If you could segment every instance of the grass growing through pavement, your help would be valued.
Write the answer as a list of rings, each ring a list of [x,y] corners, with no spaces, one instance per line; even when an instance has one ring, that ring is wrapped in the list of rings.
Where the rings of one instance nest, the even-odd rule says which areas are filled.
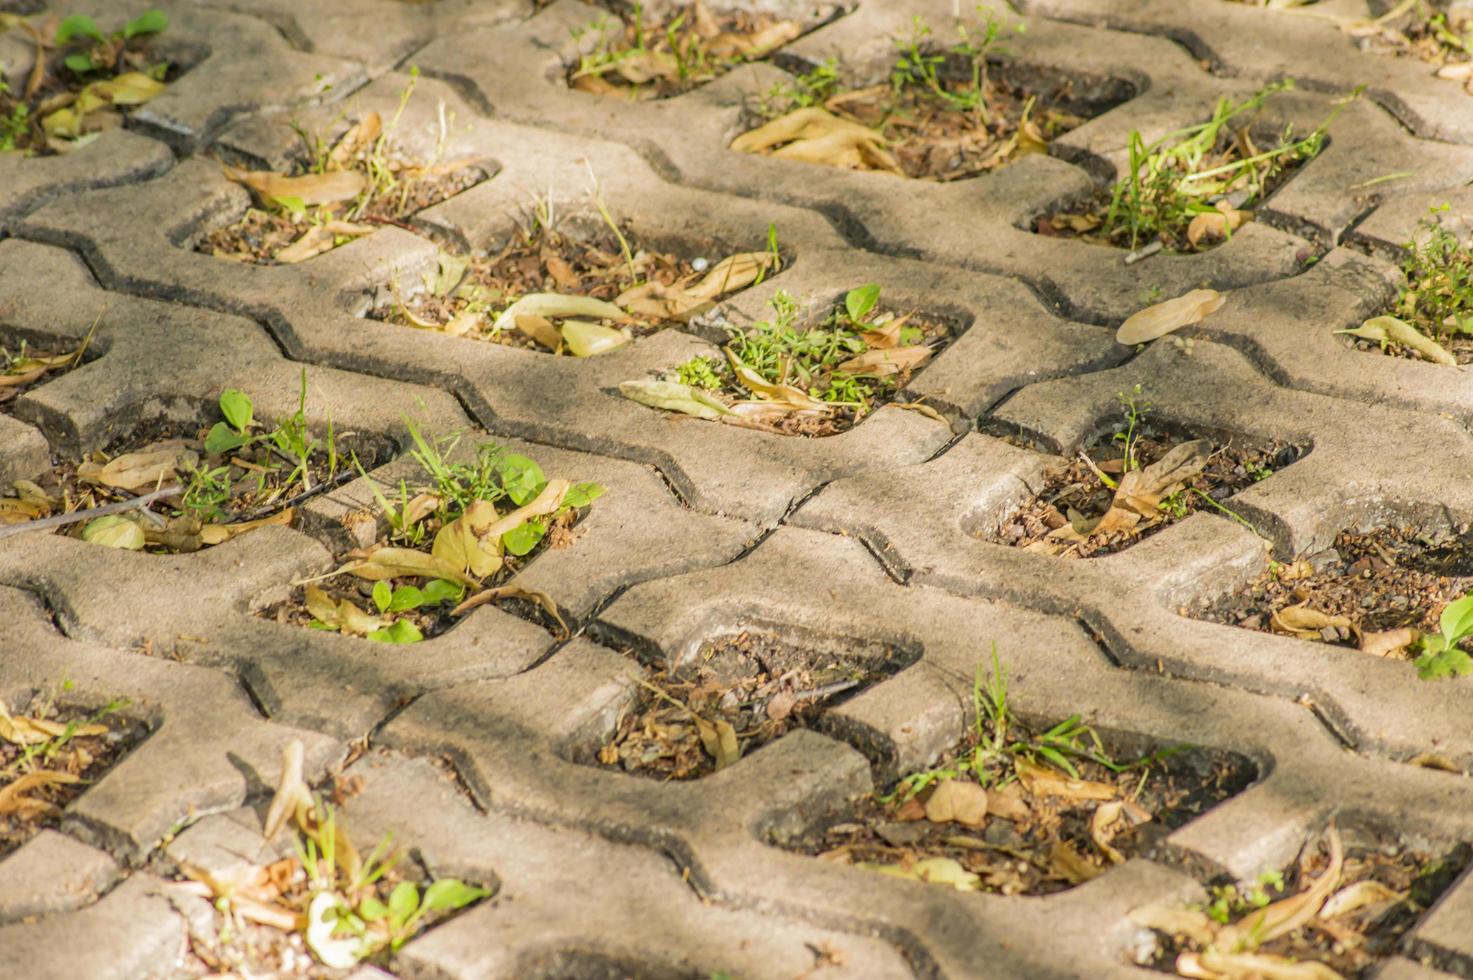
[[[772,317],[745,327],[731,327],[723,361],[701,355],[680,365],[659,380],[624,382],[620,391],[643,404],[705,418],[792,434],[829,435],[857,422],[901,388],[950,336],[949,327],[909,314],[898,315],[880,308],[880,287],[872,283],[849,291],[840,305],[816,325],[803,326],[803,308],[787,293],[779,291],[772,301]]]
[[[1391,312],[1369,319],[1359,328],[1341,331],[1356,338],[1362,348],[1377,344],[1382,351],[1421,358],[1449,366],[1473,361],[1473,248],[1447,225],[1431,220],[1424,224],[1422,238],[1405,244],[1401,268],[1405,279]],[[1448,210],[1446,203],[1434,211]]]
[[[765,124],[735,139],[732,149],[852,169],[880,170],[914,178],[941,180],[963,179],[999,167],[1022,154],[1047,151],[1047,142],[1084,121],[1061,105],[1072,101],[1067,83],[1039,92],[1011,79],[1009,69],[989,62],[998,52],[1006,27],[990,14],[979,25],[957,21],[958,42],[943,48],[934,43],[930,26],[917,17],[909,34],[895,39],[896,52],[887,80],[875,85],[847,77],[836,60],[827,61],[768,91],[760,103]]]
[[[348,552],[342,565],[329,574],[300,583],[306,589],[286,605],[266,613],[280,620],[391,643],[414,643],[447,627],[455,617],[486,601],[519,597],[537,603],[550,619],[562,624],[555,606],[547,596],[514,586],[486,587],[515,573],[540,545],[566,546],[577,517],[605,491],[602,485],[547,477],[536,461],[488,442],[478,444],[469,459],[455,455],[461,436],[427,437],[412,423],[407,423],[415,446],[411,454],[422,470],[419,481],[401,480],[397,488],[381,489],[372,479],[368,481],[388,530],[376,545]]]
[[[332,144],[294,124],[306,157],[293,175],[225,167],[226,176],[251,190],[261,206],[249,208],[239,220],[206,233],[196,246],[197,251],[236,261],[265,264],[301,262],[367,234],[384,224],[400,225],[415,213],[459,193],[484,178],[483,170],[469,161],[444,159],[454,115],[441,112],[435,149],[427,161],[407,157],[395,136],[418,81],[418,70],[412,69],[393,115],[386,126],[376,110],[366,113]]]
[[[798,22],[759,12],[736,10],[711,11],[700,3],[670,4],[664,15],[652,15],[639,3],[610,2],[616,18],[603,17],[590,27],[574,31],[575,41],[592,36],[591,51],[580,56],[578,64],[569,74],[569,84],[577,90],[606,95],[619,95],[638,100],[664,98],[687,91],[714,78],[738,64],[763,57],[802,34],[803,28]]]
[[[1316,156],[1323,148],[1328,129],[1345,104],[1337,105],[1314,131],[1299,138],[1288,125],[1265,146],[1260,146],[1252,130],[1258,114],[1271,97],[1294,87],[1288,80],[1267,86],[1242,101],[1221,98],[1208,121],[1167,134],[1148,144],[1137,130],[1130,134],[1125,175],[1111,187],[1107,200],[1096,200],[1084,211],[1051,215],[1038,221],[1038,230],[1044,234],[1077,235],[1136,250],[1155,240],[1171,250],[1197,250],[1227,238],[1250,215],[1243,209],[1261,203],[1293,169]]]

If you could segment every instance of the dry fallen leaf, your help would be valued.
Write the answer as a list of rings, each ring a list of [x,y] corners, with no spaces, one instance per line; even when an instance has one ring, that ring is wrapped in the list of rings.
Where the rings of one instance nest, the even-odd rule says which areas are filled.
[[[1308,607],[1307,602],[1301,602],[1276,611],[1271,618],[1270,625],[1277,631],[1305,639],[1321,639],[1320,631],[1328,627],[1346,629],[1352,629],[1352,622],[1343,615],[1332,616]]]
[[[1117,332],[1116,339],[1119,344],[1132,345],[1151,341],[1183,327],[1197,323],[1223,305],[1227,296],[1213,289],[1195,289],[1179,297],[1149,306],[1133,314],[1123,322]]]
[[[51,784],[72,784],[79,781],[79,777],[70,773],[48,770],[38,770],[21,776],[0,789],[0,815],[15,813],[24,818],[54,811],[56,807],[49,802],[31,797],[27,794]]]
[[[980,827],[985,824],[988,810],[988,793],[983,787],[969,780],[943,779],[937,785],[925,805],[926,819],[933,823],[955,822],[970,827]]]
[[[1196,215],[1188,225],[1187,236],[1189,243],[1195,248],[1203,238],[1215,239],[1224,238],[1231,232],[1237,230],[1245,220],[1251,216],[1250,212],[1234,209],[1227,201],[1218,201],[1216,213],[1204,213]]]
[[[1049,869],[1056,876],[1072,884],[1081,884],[1103,874],[1105,869],[1090,862],[1086,859],[1066,841],[1056,840],[1049,851]]]
[[[1116,787],[1109,784],[1087,780],[1070,778],[1065,774],[1020,758],[1014,767],[1024,788],[1031,794],[1038,797],[1057,797],[1072,800],[1091,800],[1106,801],[1115,799],[1118,794]]]
[[[265,199],[296,198],[308,206],[333,203],[357,197],[367,184],[362,174],[352,171],[337,171],[293,177],[266,171],[247,171],[225,165],[222,169],[228,178],[249,188]]]
[[[756,153],[770,151],[774,157],[853,169],[874,168],[904,175],[892,153],[885,149],[886,142],[880,134],[860,124],[843,119],[817,107],[799,108],[737,137],[731,144],[731,149],[741,152]]]
[[[1368,319],[1358,328],[1340,330],[1335,333],[1349,335],[1383,344],[1394,343],[1407,348],[1423,359],[1446,366],[1457,366],[1456,357],[1411,324],[1394,316],[1384,315]]]
[[[282,768],[274,795],[266,817],[263,833],[268,842],[274,839],[289,818],[295,817],[300,825],[304,819],[303,813],[313,807],[311,792],[303,777],[305,748],[300,739],[293,739],[283,748]]]
[[[1400,657],[1406,652],[1407,648],[1418,641],[1421,635],[1420,631],[1413,628],[1401,628],[1399,629],[1368,633],[1362,635],[1360,647],[1362,652],[1384,657]]]
[[[930,346],[911,346],[888,349],[872,349],[840,363],[835,370],[851,374],[881,378],[891,376],[915,369],[926,362],[934,351]]]
[[[166,440],[137,451],[120,455],[103,465],[87,462],[77,467],[77,478],[82,481],[132,491],[149,490],[178,483],[177,471],[190,469],[199,461],[198,453],[185,447],[189,444],[181,440]]]

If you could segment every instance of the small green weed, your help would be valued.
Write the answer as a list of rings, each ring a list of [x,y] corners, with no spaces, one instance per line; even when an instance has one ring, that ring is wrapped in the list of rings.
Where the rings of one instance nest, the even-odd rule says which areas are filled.
[[[1433,339],[1444,340],[1457,335],[1473,334],[1473,249],[1445,224],[1430,220],[1424,223],[1425,237],[1420,241],[1407,242],[1401,267],[1406,279],[1396,304],[1396,315]]]
[[[1196,217],[1218,215],[1222,237],[1231,236],[1233,224],[1214,203],[1233,197],[1235,209],[1261,201],[1275,179],[1288,168],[1312,159],[1322,149],[1328,129],[1345,105],[1337,105],[1314,131],[1299,139],[1286,126],[1269,149],[1257,150],[1248,132],[1254,117],[1273,95],[1293,88],[1291,80],[1270,84],[1242,101],[1221,98],[1208,121],[1166,134],[1148,145],[1138,131],[1129,136],[1127,174],[1115,184],[1099,232],[1108,240],[1134,249],[1154,238],[1173,248],[1198,247],[1197,239],[1187,240],[1188,228]]]
[[[1423,679],[1441,679],[1473,673],[1473,659],[1459,644],[1473,634],[1473,594],[1468,594],[1448,604],[1442,612],[1439,623],[1440,633],[1424,635],[1420,641],[1421,654],[1415,660],[1419,677]]]

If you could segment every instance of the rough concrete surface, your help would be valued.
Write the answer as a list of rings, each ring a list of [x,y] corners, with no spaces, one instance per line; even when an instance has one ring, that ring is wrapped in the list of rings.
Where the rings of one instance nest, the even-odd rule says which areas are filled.
[[[1040,152],[973,179],[930,182],[731,151],[763,93],[827,59],[884,66],[919,15],[942,46],[959,41],[951,0],[706,0],[706,7],[775,10],[812,28],[777,51],[670,98],[639,101],[575,91],[566,80],[611,5],[558,0],[155,0],[171,21],[156,49],[180,68],[161,96],[70,154],[0,153],[0,350],[87,348],[85,358],[0,404],[0,492],[162,422],[209,427],[222,389],[248,390],[262,421],[291,417],[305,368],[309,430],[352,430],[385,449],[362,470],[299,502],[291,526],[266,526],[192,554],[131,553],[44,531],[0,535],[0,708],[13,712],[66,680],[69,701],[94,707],[120,699],[139,733],[119,762],[0,863],[0,975],[31,978],[199,976],[188,950],[215,913],[178,888],[185,876],[229,876],[293,852],[261,831],[288,743],[302,742],[308,783],[356,787],[342,805],[363,850],[389,832],[419,873],[486,884],[492,897],[350,972],[353,977],[517,978],[1146,977],[1133,909],[1204,902],[1210,888],[1289,864],[1332,824],[1353,839],[1441,854],[1473,842],[1471,678],[1424,682],[1408,660],[1206,621],[1193,612],[1357,528],[1466,529],[1473,517],[1473,384],[1466,369],[1356,349],[1339,332],[1387,310],[1404,281],[1398,262],[1430,211],[1466,232],[1473,209],[1473,87],[1357,41],[1388,0],[1327,0],[1275,10],[1239,0],[1013,0],[995,59],[1073,80],[1111,103]],[[1069,716],[1138,745],[1200,745],[1245,760],[1251,783],[1096,879],[1043,897],[964,893],[810,857],[780,846],[941,759],[974,725],[973,679],[999,650],[1019,717],[1049,723]],[[271,610],[393,530],[379,500],[419,474],[414,432],[463,432],[454,463],[488,441],[607,491],[558,545],[536,552],[511,581],[544,601],[486,602],[422,644],[399,646],[301,626]],[[687,258],[761,250],[774,228],[786,267],[706,313],[596,358],[568,357],[397,325],[366,315],[435,272],[441,251],[494,257],[540,212],[596,226],[595,201],[640,241]],[[873,281],[891,306],[943,316],[958,336],[886,404],[843,433],[816,439],[669,415],[621,397],[618,385],[722,350],[728,325],[758,321],[782,291],[821,309]],[[751,630],[839,647],[889,643],[906,662],[796,729],[700,779],[661,782],[589,763],[585,755],[649,689],[642,663],[691,664],[710,641]],[[1032,231],[1035,218],[1110,187],[1128,168],[1128,144],[1199,123],[1218,103],[1288,77],[1297,84],[1267,107],[1259,130],[1308,132],[1349,93],[1323,147],[1218,248],[1124,263],[1122,250]],[[1071,561],[1007,546],[990,535],[1051,472],[1112,428],[1136,385],[1174,431],[1309,450],[1232,498],[1107,557]],[[300,132],[336,135],[371,111],[399,120],[394,135],[408,156],[473,161],[478,176],[460,193],[295,265],[228,261],[194,247],[254,204],[221,164],[285,171],[302,163]],[[1473,878],[1464,873],[1366,976],[1473,978]],[[1146,303],[1205,286],[1229,296],[1206,320],[1141,348],[1116,344],[1114,328]],[[0,13],[91,15],[108,30],[139,3],[0,0]],[[0,82],[23,87],[38,49],[20,28],[0,34]]]

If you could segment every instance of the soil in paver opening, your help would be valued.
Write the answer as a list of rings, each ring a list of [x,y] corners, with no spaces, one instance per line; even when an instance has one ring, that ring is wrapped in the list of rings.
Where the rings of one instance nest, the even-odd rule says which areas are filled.
[[[496,574],[481,583],[489,589],[504,584],[525,568],[547,549],[560,549],[572,546],[578,513],[566,511],[551,519],[546,534],[532,551],[523,556],[503,555],[503,564]],[[409,622],[425,640],[445,633],[461,620],[450,612],[465,595],[460,593],[441,602],[429,602],[416,608],[388,610],[382,615],[388,619]],[[364,611],[377,613],[372,594],[375,582],[362,580],[345,573],[312,584],[321,590],[334,602],[347,601]],[[306,591],[304,587],[294,587],[287,601],[265,608],[258,615],[280,623],[312,628],[317,620],[308,608]],[[511,603],[527,617],[551,629],[559,624],[535,603],[510,597],[502,603]],[[402,575],[390,580],[390,587],[396,589],[409,585],[422,589],[432,581],[428,576]],[[353,554],[337,556],[337,567],[352,560]],[[429,533],[424,551],[435,536]]]
[[[1411,57],[1440,66],[1439,76],[1461,81],[1473,92],[1473,70],[1468,67],[1473,60],[1473,10],[1464,9],[1447,12],[1437,11],[1432,4],[1416,6],[1404,17],[1382,25],[1380,30],[1363,33],[1351,40],[1363,50],[1402,57]]]
[[[476,165],[447,163],[434,168],[421,177],[400,177],[393,188],[376,195],[363,210],[344,223],[325,209],[295,213],[285,209],[248,208],[244,215],[230,224],[210,231],[198,241],[194,250],[219,258],[254,264],[275,265],[285,260],[278,258],[285,249],[312,233],[319,224],[331,231],[338,226],[345,231],[326,236],[322,247],[302,256],[307,259],[371,232],[373,226],[393,225],[414,230],[408,222],[417,213],[451,198],[486,179],[487,173]],[[415,170],[407,165],[402,170]]]
[[[1473,589],[1473,537],[1468,530],[1428,532],[1409,527],[1386,527],[1364,532],[1346,530],[1337,535],[1332,547],[1271,568],[1248,586],[1194,613],[1199,618],[1261,631],[1291,632],[1275,625],[1275,614],[1297,604],[1332,617],[1344,616],[1350,626],[1324,626],[1315,638],[1341,645],[1356,645],[1360,635],[1409,627],[1435,633],[1443,606]]]
[[[100,779],[148,734],[145,724],[117,713],[122,703],[92,708],[67,703],[57,704],[43,695],[37,695],[30,704],[17,706],[14,711],[0,713],[0,860],[42,830],[58,825],[64,809]]]
[[[825,122],[825,132],[852,122],[874,134],[842,149],[824,149],[817,139],[776,139],[778,122],[767,136],[747,134],[732,145],[736,149],[854,169],[884,171],[914,179],[945,181],[967,179],[997,169],[1028,153],[1048,153],[1048,143],[1128,98],[1129,87],[1122,83],[1081,80],[1003,61],[991,63],[981,82],[986,110],[960,107],[917,81],[897,89],[890,82],[844,87],[816,102],[842,123]],[[953,98],[971,88],[970,68],[948,56],[938,71],[938,85]],[[758,124],[781,118],[796,108],[791,95],[764,100],[763,111],[749,121],[750,131],[757,131]]]
[[[327,785],[316,790],[315,798],[332,809],[339,844],[334,861],[319,860],[318,884],[311,883],[301,855],[321,851],[293,818],[281,833],[296,838],[303,849],[271,861],[272,849],[265,841],[242,857],[254,863],[239,868],[224,880],[189,875],[189,868],[179,868],[172,877],[180,889],[214,899],[209,928],[198,928],[198,919],[191,917],[187,944],[174,975],[182,977],[259,976],[336,980],[354,974],[356,966],[333,968],[309,951],[305,923],[314,898],[325,891],[352,902],[354,911],[369,921],[366,932],[374,938],[374,948],[359,962],[381,968],[388,967],[393,955],[392,941],[385,931],[385,919],[362,916],[373,909],[371,900],[392,908],[391,896],[408,881],[415,885],[417,900],[428,894],[412,861],[389,835],[377,841],[352,832],[353,799],[366,785],[365,776],[338,768]],[[415,917],[399,939],[421,936],[471,907],[439,904]],[[386,867],[382,875],[355,888],[349,881],[352,858],[343,856],[342,841],[351,844],[366,872],[372,862],[380,862]],[[433,760],[437,768],[447,769],[439,760]],[[352,936],[345,927],[337,935]],[[473,902],[487,897],[475,894]]]
[[[1473,853],[1466,842],[1443,854],[1430,853],[1393,843],[1377,847],[1346,846],[1343,868],[1330,898],[1358,882],[1375,882],[1396,895],[1375,894],[1372,901],[1343,914],[1313,918],[1312,923],[1259,946],[1257,953],[1290,958],[1301,963],[1318,962],[1347,978],[1371,977],[1385,960],[1397,954],[1402,939],[1467,866]],[[1241,891],[1250,892],[1257,887],[1260,900],[1277,901],[1302,893],[1327,870],[1330,863],[1329,845],[1323,834],[1293,864],[1282,870],[1282,889],[1265,879]],[[1156,931],[1156,955],[1141,964],[1176,975],[1175,962],[1180,952],[1198,949],[1187,937]],[[1211,891],[1214,903],[1207,910],[1235,923],[1255,908],[1238,891],[1228,892],[1228,886],[1219,886]]]
[[[741,64],[766,57],[785,44],[833,18],[839,6],[816,4],[802,22],[763,12],[726,8],[738,5],[715,2],[673,2],[666,4],[642,4],[628,0],[591,0],[613,15],[591,26],[584,37],[593,39],[594,47],[569,69],[566,80],[571,88],[584,92],[643,100],[668,98],[699,87]]]
[[[705,643],[690,661],[676,667],[648,671],[634,703],[620,714],[613,733],[600,743],[580,746],[573,752],[576,761],[663,780],[697,779],[716,770],[718,754],[729,764],[795,728],[812,727],[826,710],[908,665],[914,658],[888,645],[851,643],[826,649],[815,643],[795,643],[769,632],[749,630]],[[724,748],[720,745],[723,732],[729,740]]]
[[[96,42],[79,33],[67,44],[49,43],[39,84],[32,91],[30,74],[7,87],[0,71],[0,154],[14,152],[29,156],[50,156],[77,151],[106,130],[120,128],[129,114],[155,97],[188,69],[153,53],[158,46],[156,38],[143,33],[124,41],[120,35]],[[63,64],[69,58],[86,58],[93,67],[79,72]],[[15,34],[30,43],[34,40],[28,31],[15,27]],[[96,26],[106,32],[123,25],[104,22]],[[36,30],[49,30],[48,24],[38,23]]]
[[[688,259],[672,253],[645,248],[627,227],[619,229],[625,243],[606,225],[599,225],[592,233],[552,230],[539,222],[530,233],[519,231],[497,255],[470,259],[462,274],[455,273],[426,277],[428,288],[411,292],[395,285],[396,297],[368,311],[368,318],[449,333],[526,349],[566,353],[569,349],[556,327],[549,324],[535,336],[521,328],[494,329],[496,314],[524,295],[547,292],[613,302],[633,289],[633,283],[652,284],[656,292],[687,289],[700,280],[724,257],[716,254]],[[710,301],[672,304],[668,316],[626,301],[628,316],[618,327],[626,336],[638,338],[682,322],[750,284],[751,278],[735,278]],[[629,248],[629,261],[624,258],[624,244]]]
[[[801,406],[771,398],[754,403],[754,390],[740,381],[728,360],[699,355],[661,378],[702,389],[702,396],[736,411],[758,409],[757,413],[724,416],[721,422],[790,436],[825,437],[846,431],[895,398],[902,389],[960,334],[955,326],[941,318],[922,315],[913,310],[901,314],[881,304],[855,323],[841,303],[827,319],[797,330],[797,318],[783,315],[731,332],[730,349],[766,383],[787,386],[786,397],[812,399]],[[846,363],[873,358],[871,366],[840,370]]]
[[[1225,445],[1214,441],[1205,467],[1178,491],[1164,498],[1153,516],[1143,516],[1133,528],[1086,535],[1082,541],[1062,529],[1085,528],[1109,511],[1116,494],[1083,459],[1076,457],[1047,473],[1042,490],[985,534],[988,540],[1069,558],[1095,557],[1116,553],[1198,511],[1231,517],[1222,510],[1230,497],[1305,456],[1307,448],[1293,445],[1241,443],[1229,440]],[[1134,443],[1134,454],[1141,468],[1148,467],[1191,440],[1153,423],[1146,423]],[[1116,435],[1105,435],[1083,451],[1107,477],[1118,482],[1124,468],[1124,445]]]
[[[53,343],[43,346],[23,342],[15,345],[0,344],[0,413],[10,414],[10,403],[24,393],[70,370],[86,357],[85,348],[79,352],[79,345],[64,347]]]
[[[209,427],[155,418],[141,423],[105,449],[88,453],[80,460],[58,460],[50,471],[35,478],[33,487],[6,488],[0,495],[0,526],[127,501],[155,488],[154,481],[133,491],[100,483],[102,467],[124,455],[139,452],[167,451],[175,454],[175,466],[167,469],[159,486],[180,485],[191,489],[191,463],[212,476],[216,490],[187,491],[185,497],[161,501],[149,506],[157,521],[137,517],[137,510],[120,515],[140,522],[147,540],[146,550],[167,553],[193,552],[265,523],[291,524],[293,507],[312,495],[328,490],[356,474],[349,461],[354,453],[365,466],[376,465],[392,448],[386,441],[367,434],[339,432],[334,435],[338,456],[335,470],[321,438],[309,458],[310,492],[300,478],[288,486],[287,478],[297,463],[270,450],[265,443],[217,455],[206,453],[203,440]],[[80,521],[57,528],[57,533],[80,539],[91,521]],[[198,503],[197,507],[185,505],[180,499]]]
[[[1005,752],[989,765],[986,814],[963,823],[956,819],[931,821],[927,815],[930,804],[947,784],[935,780],[909,798],[903,780],[885,796],[865,796],[840,820],[795,839],[777,842],[781,847],[837,863],[860,865],[880,873],[925,880],[967,891],[982,891],[1010,895],[1043,895],[1062,891],[1108,871],[1118,859],[1155,855],[1166,835],[1256,780],[1256,768],[1246,759],[1233,753],[1181,746],[1151,757],[1150,762],[1118,772],[1089,759],[1072,758],[1079,780],[1038,757]],[[972,736],[949,752],[931,772],[948,773],[974,793],[981,793],[973,776],[963,767],[979,744]],[[1115,751],[1107,738],[1102,749],[1119,764],[1132,758]],[[1010,748],[1016,751],[1020,743],[1010,734]]]
[[[1250,119],[1235,127],[1232,114],[1203,123],[1218,126],[1216,140],[1191,173],[1216,174],[1215,183],[1200,185],[1217,193],[1184,191],[1188,162],[1170,152],[1181,143],[1163,147],[1139,162],[1140,185],[1138,211],[1142,226],[1138,236],[1131,224],[1131,185],[1128,164],[1120,184],[1098,188],[1093,196],[1033,219],[1032,231],[1050,237],[1076,238],[1096,244],[1140,250],[1156,241],[1170,252],[1201,252],[1223,244],[1240,222],[1252,220],[1251,209],[1261,206],[1319,151],[1299,144],[1303,138],[1297,133],[1259,129]],[[1218,111],[1249,112],[1255,99],[1266,99],[1278,89],[1268,88],[1239,104],[1221,104]],[[1296,147],[1236,172],[1228,168],[1284,147]],[[1117,187],[1124,189],[1115,221],[1111,226],[1110,213]],[[1188,205],[1211,205],[1217,210],[1206,213],[1190,209]],[[1159,224],[1158,232],[1150,234],[1151,221]]]

